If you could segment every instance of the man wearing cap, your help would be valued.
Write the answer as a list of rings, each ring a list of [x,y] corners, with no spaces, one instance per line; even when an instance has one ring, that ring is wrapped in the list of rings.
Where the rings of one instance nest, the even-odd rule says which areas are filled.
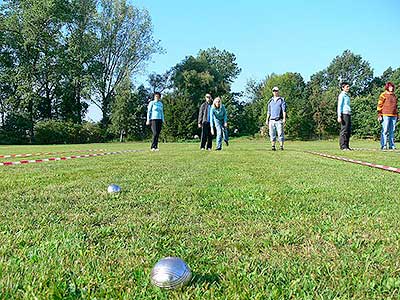
[[[286,103],[283,97],[279,97],[279,88],[277,87],[272,88],[273,96],[268,103],[268,110],[266,124],[269,128],[269,133],[273,152],[277,149],[275,147],[277,136],[280,144],[280,150],[284,150],[284,131],[283,127],[286,122]]]

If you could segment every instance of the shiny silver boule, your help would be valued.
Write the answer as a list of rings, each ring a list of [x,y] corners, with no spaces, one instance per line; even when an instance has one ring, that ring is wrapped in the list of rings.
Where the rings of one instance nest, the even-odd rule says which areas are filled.
[[[117,193],[121,192],[121,187],[115,184],[111,184],[110,186],[109,184],[107,191],[108,189],[108,193]]]
[[[161,288],[170,289],[174,289],[182,287],[187,284],[190,280],[192,275],[191,271],[184,261],[177,257],[167,257],[158,261],[151,271],[151,282],[156,286]]]

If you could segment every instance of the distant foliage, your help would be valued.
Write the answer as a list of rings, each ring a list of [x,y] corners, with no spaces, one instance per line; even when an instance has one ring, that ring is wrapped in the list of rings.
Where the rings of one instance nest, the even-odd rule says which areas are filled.
[[[81,124],[77,124],[70,122],[66,122],[55,120],[50,120],[48,121],[41,121],[36,124],[34,129],[35,131],[35,142],[39,144],[64,144],[87,143],[95,143],[104,141],[104,130],[98,124],[88,123]]]

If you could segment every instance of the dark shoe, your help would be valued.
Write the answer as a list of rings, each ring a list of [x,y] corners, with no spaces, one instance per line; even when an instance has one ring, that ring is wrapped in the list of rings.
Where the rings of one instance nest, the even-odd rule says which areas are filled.
[[[222,150],[222,148],[217,148],[214,150],[218,151]]]
[[[283,151],[284,149],[284,147],[282,146],[280,146],[280,150]]]
[[[276,147],[274,146],[273,145],[271,150],[273,151],[276,151]]]
[[[229,146],[229,143],[226,139],[225,142],[226,146]]]

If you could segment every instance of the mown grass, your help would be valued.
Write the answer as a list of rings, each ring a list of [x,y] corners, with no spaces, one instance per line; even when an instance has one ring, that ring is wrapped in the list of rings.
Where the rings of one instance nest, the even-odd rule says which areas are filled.
[[[133,299],[399,299],[400,281],[400,174],[393,173],[306,154],[304,150],[313,150],[396,167],[400,167],[400,152],[363,151],[340,152],[336,141],[318,142],[288,142],[285,151],[272,152],[267,141],[239,139],[221,151],[200,152],[197,144],[160,144],[161,152],[150,152],[148,143],[30,147],[0,147],[0,154],[96,149],[118,150],[131,149],[146,150],[141,152],[92,158],[18,166],[0,167],[0,299],[106,299],[110,298]],[[194,275],[190,284],[181,290],[165,291],[151,285],[149,276],[152,266],[164,256],[178,256],[186,261]],[[124,191],[118,195],[107,194],[107,186],[111,183],[119,184]],[[378,148],[376,142],[354,141],[352,147]]]

